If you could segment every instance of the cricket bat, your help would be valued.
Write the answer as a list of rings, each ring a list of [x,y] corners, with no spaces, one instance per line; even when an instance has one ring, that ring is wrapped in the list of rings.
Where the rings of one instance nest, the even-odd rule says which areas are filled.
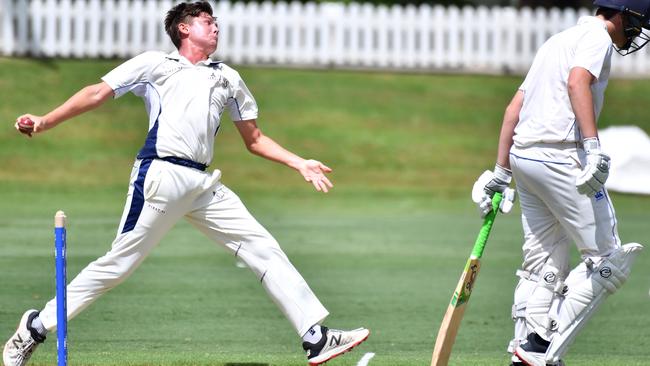
[[[453,345],[476,280],[479,271],[481,258],[502,199],[502,193],[497,193],[493,196],[492,203],[493,210],[485,216],[482,226],[470,256],[454,292],[447,310],[439,330],[434,348],[431,366],[447,366]]]

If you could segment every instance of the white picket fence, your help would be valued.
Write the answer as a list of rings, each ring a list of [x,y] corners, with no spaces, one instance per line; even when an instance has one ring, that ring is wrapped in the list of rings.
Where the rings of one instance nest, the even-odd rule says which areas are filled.
[[[522,73],[528,68],[538,47],[551,35],[576,23],[579,16],[591,14],[589,9],[572,10],[495,7],[390,6],[375,6],[368,4],[312,3],[243,3],[223,1],[212,3],[220,25],[220,40],[217,57],[234,64],[262,64],[307,67],[324,67],[486,73]],[[6,56],[82,57],[101,58],[116,57],[125,58],[150,49],[172,50],[173,46],[164,31],[162,24],[165,12],[178,1],[166,0],[0,0],[0,54]],[[628,57],[613,57],[614,76],[650,76],[650,46]]]

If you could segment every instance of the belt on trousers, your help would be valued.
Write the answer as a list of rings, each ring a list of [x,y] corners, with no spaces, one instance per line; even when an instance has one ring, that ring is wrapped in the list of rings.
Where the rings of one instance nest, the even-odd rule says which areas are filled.
[[[192,168],[202,171],[204,171],[207,169],[208,165],[190,160],[182,158],[174,157],[159,157],[157,159],[169,162],[173,164]]]

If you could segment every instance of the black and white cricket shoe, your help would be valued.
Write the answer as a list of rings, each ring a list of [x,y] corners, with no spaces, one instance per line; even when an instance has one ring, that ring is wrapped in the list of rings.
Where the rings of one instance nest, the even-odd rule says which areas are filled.
[[[322,337],[318,343],[314,344],[307,342],[303,342],[302,346],[307,353],[308,363],[312,366],[320,365],[340,355],[349,351],[366,340],[371,332],[367,329],[363,328],[347,331],[329,329],[325,326],[321,326]]]
[[[5,366],[22,366],[26,365],[37,346],[45,341],[45,336],[40,335],[30,326],[34,318],[35,318],[39,315],[39,311],[35,310],[28,310],[23,315],[16,331],[13,335],[7,342],[4,347],[3,354],[3,361]]]
[[[545,355],[550,343],[535,333],[532,333],[527,336],[527,341],[524,343],[519,345],[515,350],[515,354],[525,366],[548,366]],[[552,366],[564,366],[562,359],[558,362]]]

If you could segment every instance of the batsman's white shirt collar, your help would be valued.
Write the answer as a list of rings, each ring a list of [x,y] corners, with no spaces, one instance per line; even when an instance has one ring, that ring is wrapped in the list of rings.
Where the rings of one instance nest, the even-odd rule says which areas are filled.
[[[584,16],[580,17],[577,23],[578,25],[582,25],[590,23],[597,23],[601,24],[604,29],[607,30],[607,26],[604,20],[601,19],[595,16]]]
[[[193,65],[190,61],[179,53],[178,50],[176,50],[166,55],[166,58],[173,60],[191,65]],[[211,60],[213,59],[209,57],[207,59],[199,62],[196,65],[212,66],[218,64],[222,63],[222,61],[215,60]]]

